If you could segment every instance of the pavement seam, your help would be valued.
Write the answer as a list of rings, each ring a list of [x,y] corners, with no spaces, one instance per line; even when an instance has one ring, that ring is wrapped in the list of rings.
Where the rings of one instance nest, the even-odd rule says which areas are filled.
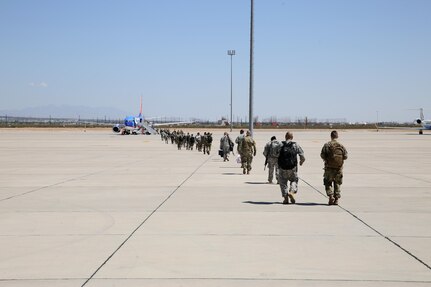
[[[338,207],[346,212],[373,231],[383,238],[387,240],[413,258],[417,261],[422,264],[430,270],[431,270],[431,266],[426,263],[422,260],[409,251],[393,240],[389,237],[383,234],[369,224],[365,222],[365,221],[355,214],[347,209],[339,205],[338,206]],[[327,197],[325,194],[306,181],[300,177],[301,181],[302,181],[320,194],[325,197]]]
[[[26,195],[32,193],[45,189],[46,189],[63,184],[69,182],[84,178],[90,176],[107,171],[105,170],[101,170],[103,171],[99,171],[84,175],[79,176],[74,178],[69,179],[59,182],[53,184],[40,187],[36,189],[32,190],[19,194],[11,196],[6,198],[0,199],[0,203],[1,202],[8,200]]]
[[[81,286],[82,287],[86,285],[108,262],[127,242],[158,210],[159,209],[173,196],[180,187],[184,184],[205,164],[213,157],[211,156],[210,156],[201,164],[185,179],[159,204],[129,235],[116,249],[96,270]]]
[[[11,196],[6,198],[0,199],[0,203],[4,201],[23,196],[32,193],[45,189],[47,189],[56,186],[66,183],[81,179],[95,175],[102,173],[111,169],[129,165],[129,163],[125,164],[122,164],[118,166],[105,169],[97,171],[82,175],[72,178],[59,182],[44,186],[35,189],[19,194]]]
[[[316,278],[312,279],[306,278],[221,278],[223,277],[215,278],[208,278],[204,277],[200,278],[184,277],[166,277],[154,278],[156,277],[148,278],[129,278],[113,277],[111,278],[94,278],[93,280],[99,281],[112,280],[116,280],[131,281],[135,280],[144,281],[152,281],[157,280],[166,281],[175,280],[204,281],[272,281],[290,281],[297,282],[301,281],[310,282],[363,282],[386,283],[420,283],[429,284],[431,281],[421,280],[396,280],[374,279],[376,280],[370,279],[324,279]],[[84,278],[27,278],[23,279],[0,279],[0,282],[19,282],[26,281],[28,282],[33,281],[37,282],[48,281],[73,281],[84,280]]]
[[[407,175],[390,171],[379,168],[374,167],[360,164],[354,163],[358,166],[365,167],[369,169],[374,169],[374,170],[390,174],[395,175],[406,178],[415,180],[424,182],[429,184],[431,182],[425,179],[423,179],[411,176],[407,176]]]

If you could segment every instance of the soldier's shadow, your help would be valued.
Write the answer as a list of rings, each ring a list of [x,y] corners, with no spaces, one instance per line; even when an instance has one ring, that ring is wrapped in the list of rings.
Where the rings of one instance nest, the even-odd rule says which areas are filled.
[[[248,201],[244,201],[243,203],[258,205],[267,205],[280,204],[281,206],[282,202],[264,202]]]
[[[244,201],[242,202],[247,204],[262,205],[270,205],[277,204],[282,205],[282,202],[268,202],[250,201]],[[302,203],[288,204],[290,205],[307,206],[327,206],[327,204],[322,203],[304,202]]]
[[[268,184],[268,182],[245,182],[245,184],[262,185],[261,184],[269,185]]]
[[[321,203],[305,202],[301,203],[300,201],[299,203],[295,203],[294,205],[305,206],[326,206],[329,204]]]

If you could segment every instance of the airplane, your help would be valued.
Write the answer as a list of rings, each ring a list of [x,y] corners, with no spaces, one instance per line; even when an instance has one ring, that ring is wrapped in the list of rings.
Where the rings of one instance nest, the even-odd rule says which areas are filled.
[[[155,124],[148,121],[143,118],[142,109],[142,98],[141,96],[140,107],[140,111],[138,116],[127,116],[124,120],[124,124],[117,124],[113,126],[113,132],[122,134],[123,135],[129,134],[136,135],[139,133],[151,135],[149,134],[158,134],[158,131],[154,128],[157,126],[163,126],[183,124],[189,124],[193,122],[181,122],[165,123]]]
[[[423,108],[420,108],[420,117],[414,120],[414,124],[416,125],[420,125],[422,126],[418,128],[414,128],[406,127],[405,128],[399,127],[387,127],[377,126],[376,124],[377,129],[381,128],[384,129],[406,129],[410,130],[414,129],[415,130],[419,130],[419,134],[422,135],[424,130],[431,130],[431,120],[425,120],[423,110]]]
[[[426,120],[424,119],[423,108],[420,108],[420,118],[417,118],[415,121],[416,124],[421,125],[422,125],[422,128],[419,129],[419,134],[423,135],[423,130],[431,130],[431,120]]]

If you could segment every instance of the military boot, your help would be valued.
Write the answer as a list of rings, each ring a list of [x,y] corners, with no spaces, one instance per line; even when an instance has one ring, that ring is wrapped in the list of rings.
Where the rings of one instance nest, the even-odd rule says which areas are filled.
[[[283,204],[289,204],[289,197],[286,195],[285,194]]]
[[[289,198],[292,204],[295,204],[296,201],[295,200],[293,193],[289,192],[288,194],[288,198]]]
[[[334,205],[335,199],[331,194],[329,197],[329,200],[328,205]]]
[[[335,198],[333,204],[334,205],[338,205],[338,203],[339,199],[337,198]]]

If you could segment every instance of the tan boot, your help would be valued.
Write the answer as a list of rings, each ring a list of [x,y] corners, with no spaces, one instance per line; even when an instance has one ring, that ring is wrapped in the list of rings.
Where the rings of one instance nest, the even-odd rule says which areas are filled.
[[[290,193],[289,191],[288,196],[292,204],[295,204],[296,201],[295,200],[293,193]]]
[[[332,195],[330,197],[329,195],[329,200],[328,205],[334,205],[335,199]]]

